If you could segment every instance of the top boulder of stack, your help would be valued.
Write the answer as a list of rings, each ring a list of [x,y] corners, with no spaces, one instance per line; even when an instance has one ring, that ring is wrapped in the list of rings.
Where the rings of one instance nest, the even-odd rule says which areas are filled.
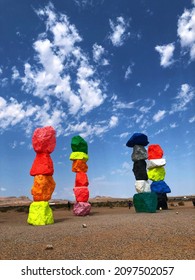
[[[49,154],[53,152],[55,148],[56,144],[56,132],[52,126],[46,126],[44,127],[35,129],[35,130],[32,137],[32,144],[34,149],[36,153],[49,153]]]
[[[73,152],[82,152],[86,154],[88,154],[88,145],[86,141],[80,136],[78,135],[79,136],[74,136],[71,141],[71,147]]]
[[[133,146],[138,145],[147,146],[149,143],[148,139],[146,135],[142,133],[134,133],[128,141],[127,140],[126,146],[129,147],[135,147]]]
[[[148,146],[148,157],[149,161],[151,159],[161,159],[163,156],[163,151],[160,145],[156,144],[151,144],[153,145]]]

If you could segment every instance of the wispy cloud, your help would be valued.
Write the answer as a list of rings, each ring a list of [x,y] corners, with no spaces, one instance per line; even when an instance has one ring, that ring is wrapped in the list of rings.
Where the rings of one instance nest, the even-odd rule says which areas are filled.
[[[164,110],[160,110],[153,116],[153,120],[156,122],[159,122],[161,120],[165,117],[166,111]]]
[[[156,46],[155,49],[158,53],[159,51],[160,57],[160,65],[165,68],[173,64],[174,62],[173,57],[173,53],[175,49],[174,43],[170,43],[170,44],[159,46],[161,45]]]
[[[125,80],[129,79],[129,78],[132,73],[132,69],[134,65],[134,63],[131,63],[127,68],[125,74]]]
[[[96,42],[93,46],[93,58],[95,62],[104,66],[109,65],[109,63],[108,59],[104,58],[105,50],[102,46],[97,44]]]
[[[188,84],[182,84],[181,87],[180,91],[178,93],[175,98],[176,101],[172,104],[170,112],[170,114],[172,114],[176,112],[185,111],[187,109],[187,105],[192,101],[195,95],[195,89]]]
[[[55,127],[58,135],[63,133],[68,134],[78,132],[83,136],[93,135],[100,136],[108,131],[118,125],[119,120],[117,116],[111,115],[108,121],[100,121],[92,125],[89,118],[88,122],[82,120],[85,115],[94,110],[103,104],[107,98],[106,90],[106,86],[100,78],[94,65],[90,62],[88,54],[83,51],[79,44],[84,40],[80,35],[75,25],[71,24],[69,19],[65,14],[57,13],[54,8],[53,4],[50,3],[45,7],[36,11],[37,15],[44,22],[46,27],[44,32],[38,35],[32,46],[34,55],[24,63],[24,73],[15,66],[12,67],[12,81],[15,83],[20,82],[22,92],[29,94],[27,96],[31,101],[20,103],[12,97],[8,103],[3,97],[1,100],[0,125],[2,129],[20,123],[29,123],[25,127],[26,132],[30,132],[33,126],[51,125]],[[109,61],[105,58],[106,52],[102,45],[95,43],[92,49],[94,62],[102,66],[108,65]],[[128,25],[120,16],[117,20],[123,31],[118,27],[115,28],[120,34],[119,38],[114,34],[115,43],[120,45],[126,37],[126,29]],[[64,124],[69,115],[72,120],[68,125]],[[33,104],[35,101],[34,96],[41,101]]]
[[[25,122],[32,116],[36,113],[38,107],[30,105],[28,105],[24,102],[20,103],[12,97],[8,100],[10,101],[8,102],[2,97],[0,97],[0,127],[1,129],[5,129],[9,127],[9,126],[13,126],[21,122]]]
[[[130,32],[127,31],[127,30],[129,26],[129,22],[125,20],[122,16],[120,16],[116,18],[116,22],[110,19],[109,21],[112,31],[109,36],[109,38],[114,46],[117,47],[122,46],[127,38],[130,36]]]
[[[117,174],[121,175],[130,174],[128,173],[132,172],[132,165],[128,162],[123,162],[121,168],[116,169],[111,172],[111,174]]]
[[[189,121],[191,123],[195,122],[195,116],[194,116],[190,118]]]
[[[185,9],[183,13],[180,17],[178,21],[178,24],[177,33],[180,40],[180,43],[183,50],[188,52],[189,50],[190,58],[191,60],[195,60],[195,7],[190,10],[191,9]],[[194,0],[192,3],[195,5]]]

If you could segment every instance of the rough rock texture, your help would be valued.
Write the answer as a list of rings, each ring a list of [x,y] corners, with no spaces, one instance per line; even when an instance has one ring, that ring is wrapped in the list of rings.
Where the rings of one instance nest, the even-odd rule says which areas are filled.
[[[74,136],[71,141],[71,147],[73,152],[83,152],[87,154],[88,154],[88,145],[86,141],[80,136],[78,135],[79,136]]]
[[[157,197],[156,193],[152,192],[147,192],[143,193],[139,193],[134,195],[133,198],[133,202],[136,212],[142,212],[155,213],[157,208]]]
[[[86,162],[81,159],[77,159],[79,160],[74,160],[72,163],[72,172],[77,172],[75,173],[79,172],[83,172],[86,173],[88,170],[88,166]]]
[[[166,162],[167,161],[163,158],[159,158],[161,159],[152,159],[147,161],[147,169],[151,169],[157,167],[165,166]]]
[[[148,155],[147,156],[147,151],[144,146],[139,145],[135,145],[133,148],[133,151],[131,157],[132,161],[145,160],[147,159]]]
[[[88,154],[87,154],[83,152],[73,152],[70,154],[70,158],[68,159],[73,160],[78,160],[79,159],[84,161],[88,161]]]
[[[163,157],[163,151],[160,145],[156,144],[151,144],[153,145],[149,145],[148,148],[148,157],[149,161],[151,159],[159,159]]]
[[[148,180],[149,179],[153,181],[159,181],[164,180],[166,172],[165,173],[165,168],[163,167],[155,167],[157,168],[149,169],[147,172],[148,176]]]
[[[80,186],[86,186],[86,188],[89,184],[88,177],[86,173],[82,172],[78,172],[77,174],[76,172],[75,183],[75,187]]]
[[[138,193],[147,192],[151,192],[150,184],[148,180],[136,180],[135,183],[135,188]]]
[[[91,205],[90,203],[81,201],[82,202],[79,202],[75,203],[73,209],[73,213],[78,216],[84,216],[89,215],[91,209]]]
[[[31,194],[33,195],[33,200],[36,201],[48,201],[50,200],[56,184],[52,176],[40,175],[36,175],[34,178],[34,182],[33,186],[31,190]]]
[[[29,213],[27,221],[29,224],[38,226],[41,225],[46,225],[53,224],[54,222],[52,210],[50,207],[48,202],[46,201],[40,201],[38,202],[32,202],[29,209]]]
[[[54,171],[53,162],[50,156],[50,154],[44,153],[37,153],[32,165],[30,172],[31,177],[32,176],[39,175],[53,175]]]
[[[88,187],[84,187],[86,186],[82,187],[76,187],[73,189],[76,201],[79,202],[87,202],[89,198],[89,191]]]
[[[134,162],[132,172],[133,170],[134,175],[137,181],[138,180],[148,180],[148,177],[146,167],[146,161],[144,160],[138,160]]]
[[[34,133],[33,134],[32,141],[33,147],[36,153],[51,153],[54,151],[56,144],[56,133],[53,127],[49,126],[44,127],[35,129]]]
[[[148,138],[145,134],[141,133],[134,133],[128,141],[127,140],[126,146],[129,147],[134,147],[136,145],[147,146],[149,143]]]

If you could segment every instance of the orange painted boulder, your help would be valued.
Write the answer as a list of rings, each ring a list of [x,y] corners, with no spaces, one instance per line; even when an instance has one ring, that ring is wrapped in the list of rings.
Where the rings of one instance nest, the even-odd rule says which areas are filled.
[[[34,183],[31,190],[31,194],[33,195],[33,200],[36,201],[46,201],[50,200],[53,192],[55,188],[56,184],[52,176],[40,175],[36,175],[34,178]]]
[[[53,162],[49,154],[43,153],[38,153],[36,156],[30,171],[30,175],[32,176],[39,175],[53,175],[54,171]]]
[[[53,127],[51,126],[48,126],[44,127],[35,129],[34,134],[33,132],[32,143],[33,147],[36,153],[51,153],[54,151],[56,144],[56,133]]]
[[[83,172],[86,173],[88,170],[88,166],[86,162],[87,161],[84,161],[80,159],[76,160],[74,160],[72,164],[72,172],[77,172],[75,173],[79,172]]]
[[[77,202],[87,202],[89,198],[89,191],[87,187],[76,187],[72,190],[74,191],[75,198]]]
[[[88,178],[87,174],[83,172],[79,172],[77,173],[76,174],[75,183],[75,187],[84,186],[88,187],[87,186],[89,185]]]

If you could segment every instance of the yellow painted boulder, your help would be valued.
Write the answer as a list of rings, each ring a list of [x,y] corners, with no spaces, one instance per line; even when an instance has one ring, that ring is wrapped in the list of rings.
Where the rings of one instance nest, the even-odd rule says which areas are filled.
[[[164,180],[165,176],[165,168],[163,167],[155,167],[157,168],[148,169],[147,175],[148,173],[148,179],[152,180],[153,181],[159,181]]]
[[[33,200],[36,201],[46,201],[50,200],[56,184],[52,176],[42,175],[36,175],[34,178],[34,183],[31,190],[31,194],[33,195]]]
[[[88,160],[88,154],[87,154],[83,152],[72,152],[70,155],[70,160],[76,160],[80,159],[86,161]]]
[[[38,226],[40,225],[44,225],[53,224],[54,222],[53,213],[51,208],[50,207],[48,202],[46,201],[35,201],[30,204],[29,212],[27,221],[28,223],[29,224]]]

